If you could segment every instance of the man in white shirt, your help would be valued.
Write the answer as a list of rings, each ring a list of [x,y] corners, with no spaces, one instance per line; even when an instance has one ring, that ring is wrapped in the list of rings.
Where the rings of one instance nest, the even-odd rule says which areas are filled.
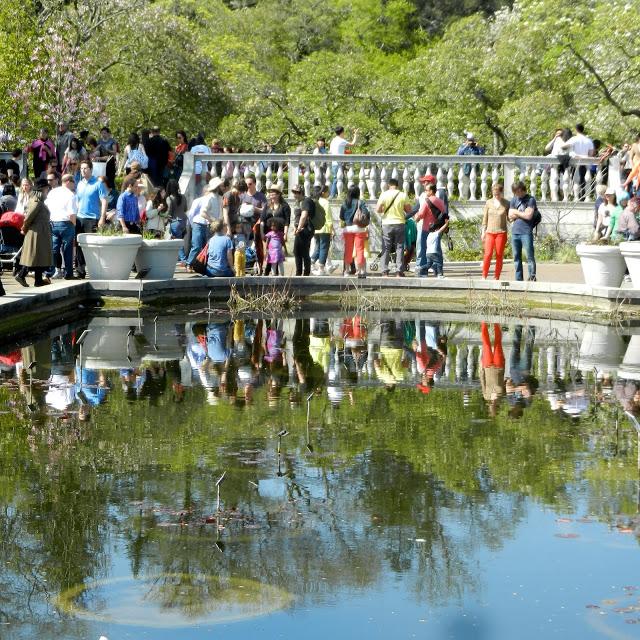
[[[571,157],[575,157],[582,158],[595,156],[595,150],[593,142],[584,132],[584,126],[581,122],[576,125],[576,134],[567,140],[562,146],[562,150],[568,150]],[[574,176],[574,181],[577,174],[578,179],[580,199],[584,199],[586,182],[585,179],[587,169],[587,165],[579,165],[575,171]]]
[[[208,184],[204,195],[194,200],[187,214],[188,220],[191,227],[191,249],[186,261],[187,267],[191,267],[197,256],[206,244],[209,238],[209,227],[212,222],[220,218],[222,214],[222,196],[224,184],[221,178],[215,177]]]
[[[338,126],[335,130],[335,136],[330,143],[329,152],[330,155],[344,155],[347,148],[356,145],[357,139],[358,129],[354,129],[354,135],[352,141],[350,142],[344,138],[344,127]],[[330,198],[334,198],[338,196],[337,189],[337,176],[339,163],[334,161],[331,166],[332,170],[332,180],[330,192]]]
[[[50,212],[50,216],[52,235],[53,254],[56,267],[52,277],[70,280],[74,279],[73,272],[73,248],[75,237],[75,229],[77,210],[77,199],[74,192],[75,182],[73,174],[64,174],[61,179],[62,185],[51,190],[46,198],[45,203]],[[60,267],[64,262],[64,273]]]

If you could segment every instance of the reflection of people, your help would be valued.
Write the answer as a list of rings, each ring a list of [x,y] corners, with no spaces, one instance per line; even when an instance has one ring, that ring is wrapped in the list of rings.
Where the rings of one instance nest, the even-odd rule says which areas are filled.
[[[521,417],[525,407],[530,405],[532,395],[537,391],[538,381],[531,375],[533,352],[535,337],[535,329],[531,326],[527,327],[524,347],[522,351],[522,338],[523,326],[519,324],[515,326],[512,341],[512,348],[510,356],[510,373],[506,381],[506,390],[508,402],[511,406],[510,415],[515,418]]]
[[[505,360],[502,345],[502,331],[499,323],[494,323],[494,344],[492,348],[488,326],[483,322],[481,326],[482,352],[480,379],[484,399],[488,403],[490,415],[495,417],[498,405],[501,398],[505,392],[505,380],[504,376]]]
[[[381,327],[381,340],[379,353],[379,357],[374,360],[374,366],[377,377],[381,380],[388,391],[393,391],[398,383],[402,382],[405,377],[407,360],[403,349],[404,341],[402,326],[397,320],[389,320]]]
[[[441,375],[444,365],[447,352],[447,336],[441,336],[437,325],[426,323],[419,321],[417,334],[416,338],[413,342],[413,347],[415,351],[417,372],[420,374],[420,382],[416,388],[424,394],[428,394],[434,386],[435,382]]]

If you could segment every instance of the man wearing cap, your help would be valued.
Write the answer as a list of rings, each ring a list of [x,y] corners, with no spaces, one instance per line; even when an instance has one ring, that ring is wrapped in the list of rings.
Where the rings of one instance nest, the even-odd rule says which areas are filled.
[[[445,188],[437,186],[437,181],[436,177],[429,173],[419,178],[419,182],[423,185],[424,189],[420,195],[417,202],[412,211],[412,215],[416,215],[420,211],[428,196],[426,186],[431,184],[436,186],[436,195],[444,205],[443,213],[447,219],[449,215],[448,192]],[[419,271],[421,265],[424,261],[424,247],[426,244],[426,239],[421,239],[422,229],[422,225],[417,225],[416,252],[416,271]]]
[[[76,234],[83,233],[93,233],[105,224],[109,198],[109,192],[105,184],[92,175],[93,166],[91,160],[87,159],[82,161],[80,167],[81,179],[76,188],[77,202]],[[76,249],[76,268],[79,279],[86,277],[85,260],[82,250],[79,245]]]
[[[476,156],[485,154],[485,149],[477,145],[474,136],[471,132],[466,132],[466,141],[460,145],[455,155],[463,156],[474,155]],[[463,164],[463,171],[465,176],[470,176],[472,167],[470,163]]]
[[[73,175],[67,173],[62,176],[62,185],[51,189],[46,197],[45,204],[50,212],[52,243],[54,261],[57,265],[54,273],[48,272],[47,276],[52,274],[54,278],[74,279],[73,272],[73,246],[75,238],[75,232],[77,209],[77,200],[74,192],[75,184]],[[64,263],[64,274],[59,267]],[[62,253],[62,261],[59,260]]]
[[[188,219],[191,227],[191,249],[186,261],[187,267],[191,267],[195,259],[207,243],[209,238],[209,226],[213,221],[221,218],[222,212],[222,195],[224,183],[221,178],[215,177],[209,181],[203,196],[194,200],[187,214]]]

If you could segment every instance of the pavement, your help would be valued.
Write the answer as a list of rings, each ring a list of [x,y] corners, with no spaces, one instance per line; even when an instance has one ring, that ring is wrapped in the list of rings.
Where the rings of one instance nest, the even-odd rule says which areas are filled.
[[[37,288],[33,287],[33,277],[29,276],[27,280],[29,287],[25,288],[18,284],[8,271],[2,273],[1,280],[7,294],[4,298],[0,298],[0,305],[16,298],[21,298],[27,300],[41,294],[55,291],[60,295],[65,289],[76,288],[82,284],[90,282],[89,280],[77,280],[73,281],[59,280],[52,280],[50,285]],[[551,282],[571,284],[579,284],[584,282],[580,265],[576,264],[538,263],[537,268],[537,282]],[[481,267],[479,262],[463,262],[459,263],[449,262],[444,264],[445,279],[456,278],[463,278],[481,281]],[[505,263],[501,280],[514,280],[514,271],[512,263]],[[198,278],[193,274],[187,273],[184,268],[179,267],[174,277],[181,280],[185,279]],[[293,261],[290,257],[285,264],[285,276],[290,277],[295,275],[295,266]],[[336,277],[341,275],[341,270],[339,266],[330,275]],[[320,283],[327,276],[311,276]],[[370,272],[370,277],[380,276],[380,272]],[[408,272],[406,278],[415,278],[412,272]],[[428,280],[435,280],[432,276]],[[390,283],[395,280],[389,279]]]

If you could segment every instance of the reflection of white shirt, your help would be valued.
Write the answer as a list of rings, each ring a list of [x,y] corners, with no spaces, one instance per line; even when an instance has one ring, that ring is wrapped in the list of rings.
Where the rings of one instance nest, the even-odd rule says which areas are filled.
[[[45,402],[54,409],[61,411],[65,410],[75,401],[75,385],[70,382],[69,376],[63,375],[52,375],[49,380],[50,386],[45,398]]]
[[[48,208],[50,212],[50,218],[51,222],[69,222],[71,216],[77,215],[77,200],[74,192],[69,189],[65,186],[60,186],[51,190],[45,200],[45,204]]]

